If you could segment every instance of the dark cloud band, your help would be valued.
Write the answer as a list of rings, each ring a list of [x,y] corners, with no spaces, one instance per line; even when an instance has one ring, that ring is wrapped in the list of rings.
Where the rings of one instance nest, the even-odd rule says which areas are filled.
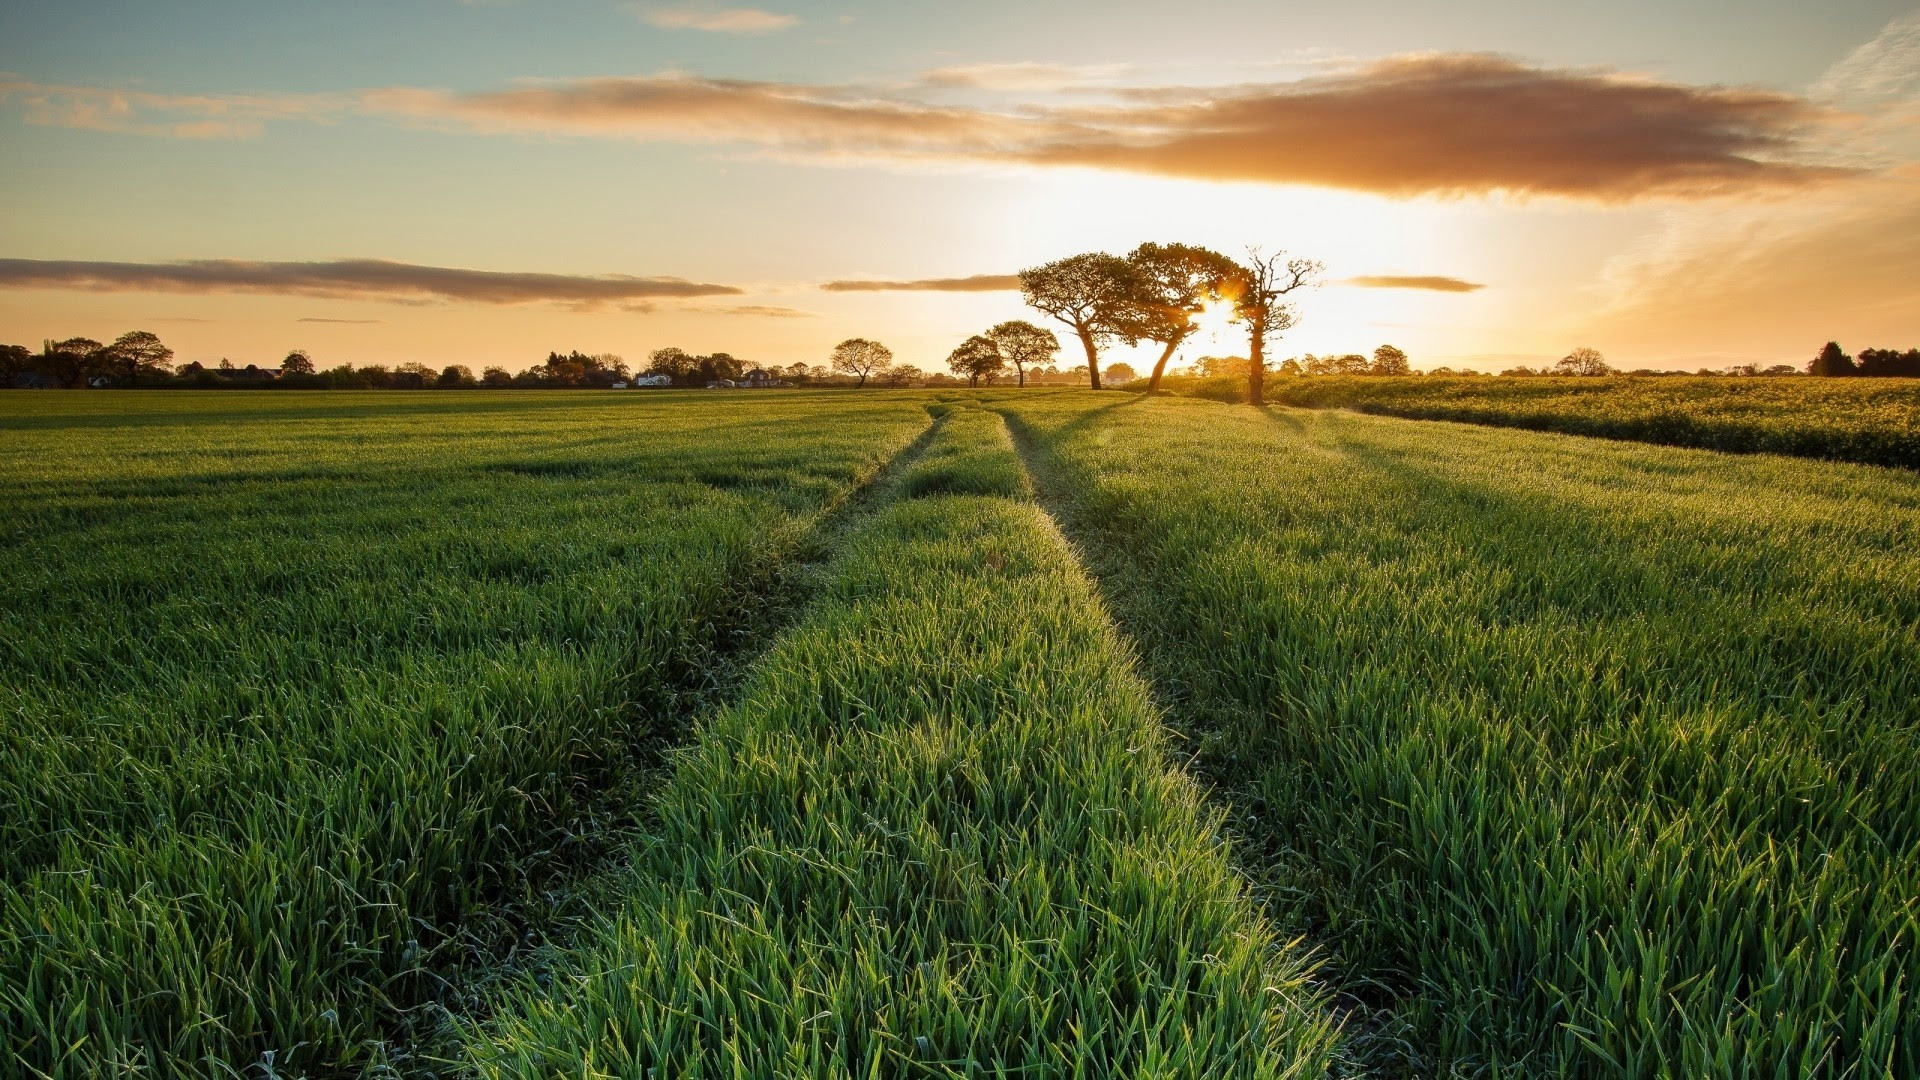
[[[661,299],[740,295],[738,287],[694,282],[672,277],[590,276],[469,270],[366,259],[319,262],[257,262],[234,260],[203,260],[157,263],[0,259],[0,288],[197,293],[237,292],[410,303],[453,301],[503,305],[551,302],[586,308],[607,306],[640,307]]]

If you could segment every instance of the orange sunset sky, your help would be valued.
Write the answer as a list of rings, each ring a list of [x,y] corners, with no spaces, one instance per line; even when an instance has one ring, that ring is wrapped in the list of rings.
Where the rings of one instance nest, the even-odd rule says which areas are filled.
[[[633,362],[668,344],[763,363],[822,362],[836,340],[878,337],[904,361],[933,371],[968,333],[1026,312],[1008,274],[1077,251],[1181,240],[1239,254],[1251,243],[1324,260],[1329,273],[1274,354],[1406,348],[1417,367],[1531,364],[1592,344],[1620,368],[1802,362],[1830,337],[1851,347],[1920,347],[1920,14],[1911,3],[1869,2],[1355,3],[792,3],[762,7],[583,0],[111,3],[85,1],[0,7],[0,343],[152,329],[188,360],[273,364],[297,346],[320,362],[528,367],[553,349],[619,353]],[[1228,327],[1187,347],[1182,360],[1245,350]]]

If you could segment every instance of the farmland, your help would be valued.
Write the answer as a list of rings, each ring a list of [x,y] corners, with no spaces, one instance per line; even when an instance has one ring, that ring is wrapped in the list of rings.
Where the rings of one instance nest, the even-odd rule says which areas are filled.
[[[1914,759],[1920,704],[1920,479],[1906,472],[1751,458],[1325,412],[1227,410],[1203,402],[1158,400],[1093,408],[1044,402],[1011,410],[1065,516],[1212,775],[1234,803],[1235,827],[1281,906],[1336,954],[1336,980],[1385,1016],[1375,1038],[1405,1043],[1412,1069],[1508,1075],[1910,1076],[1920,1071],[1920,1010],[1910,979],[1920,962],[1920,771]]]
[[[1920,380],[1692,377],[1523,378],[1369,377],[1340,376],[1271,379],[1267,400],[1286,405],[1335,408],[1420,419],[1446,420],[1740,452],[1765,452],[1873,464],[1920,468]]]
[[[845,399],[769,407],[715,442],[712,406],[632,408],[583,394],[500,407],[467,399],[259,398],[61,398],[6,396],[5,562],[0,576],[0,839],[10,851],[0,883],[0,1040],[32,1069],[70,1077],[133,1069],[194,1075],[265,1061],[293,1075],[320,1065],[346,1069],[380,1060],[385,1039],[465,957],[489,914],[538,892],[543,864],[563,864],[656,730],[673,726],[675,694],[696,688],[753,582],[802,539],[810,521],[927,424],[918,404]]]
[[[1908,1076],[1920,1071],[1920,764],[1920,478],[1908,471],[1317,410],[1080,392],[9,395],[1,398],[0,801],[11,858],[0,875],[0,1050],[26,1075],[889,1076]]]

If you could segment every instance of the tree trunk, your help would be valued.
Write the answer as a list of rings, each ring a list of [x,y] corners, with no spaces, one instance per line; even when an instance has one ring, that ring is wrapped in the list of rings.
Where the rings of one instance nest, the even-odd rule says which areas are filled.
[[[1152,372],[1148,392],[1149,396],[1159,392],[1164,371],[1171,357],[1181,343],[1181,339],[1177,337],[1167,343]]]
[[[1020,364],[1016,364],[1017,376],[1017,386],[1024,389],[1024,366]]]
[[[1090,377],[1091,389],[1096,390],[1102,390],[1100,373],[1098,363],[1098,355],[1093,334],[1083,329],[1080,334],[1087,359]]]
[[[1250,334],[1249,405],[1261,408],[1264,404],[1264,343],[1265,328],[1262,321],[1254,321],[1251,326]]]

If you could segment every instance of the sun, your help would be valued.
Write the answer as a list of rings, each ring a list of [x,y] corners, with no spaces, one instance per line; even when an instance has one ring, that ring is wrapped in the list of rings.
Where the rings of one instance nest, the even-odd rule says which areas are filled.
[[[1234,323],[1234,304],[1226,298],[1215,298],[1206,302],[1194,316],[1193,322],[1196,328],[1189,340],[1191,344],[1209,353],[1228,345],[1244,334],[1243,329]]]

